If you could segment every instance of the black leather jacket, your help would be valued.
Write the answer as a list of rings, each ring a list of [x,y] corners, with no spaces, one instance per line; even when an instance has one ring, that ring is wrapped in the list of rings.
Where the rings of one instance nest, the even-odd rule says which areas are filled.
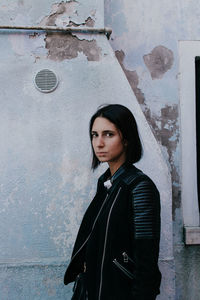
[[[114,175],[111,180],[112,186],[108,189],[103,185],[109,176],[109,169],[99,178],[96,196],[91,203],[84,216],[75,244],[71,261],[65,273],[64,283],[66,284],[74,280],[79,273],[83,271],[84,262],[86,262],[87,287],[88,287],[89,300],[147,300],[154,299],[159,292],[161,277],[158,267],[158,263],[160,232],[160,200],[159,193],[155,185],[151,179],[134,166],[125,163]]]

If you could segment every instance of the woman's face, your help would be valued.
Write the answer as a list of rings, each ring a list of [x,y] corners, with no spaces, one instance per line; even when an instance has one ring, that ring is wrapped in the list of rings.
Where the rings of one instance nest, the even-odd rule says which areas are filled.
[[[126,158],[125,150],[125,146],[123,142],[123,138],[121,133],[119,129],[117,129],[115,125],[107,119],[103,117],[97,117],[93,123],[91,135],[92,135],[92,145],[96,156],[100,162],[108,162],[110,166],[110,164],[115,163],[120,166],[120,165],[124,163]]]

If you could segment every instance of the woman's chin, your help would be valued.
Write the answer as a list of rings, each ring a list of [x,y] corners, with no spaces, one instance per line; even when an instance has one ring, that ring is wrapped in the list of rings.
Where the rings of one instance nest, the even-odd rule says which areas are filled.
[[[101,157],[100,157],[97,159],[102,163],[109,161],[105,158]]]

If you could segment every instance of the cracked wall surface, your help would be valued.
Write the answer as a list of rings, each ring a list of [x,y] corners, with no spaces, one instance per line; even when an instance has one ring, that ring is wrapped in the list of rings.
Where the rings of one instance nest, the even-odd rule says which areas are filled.
[[[47,33],[45,38],[46,46],[45,46],[48,51],[48,58],[57,61],[61,61],[65,59],[72,59],[77,57],[78,53],[82,53],[86,56],[88,61],[96,61],[100,60],[101,54],[101,48],[97,44],[96,40],[90,39],[89,41],[84,38],[81,39],[74,34],[51,33]],[[72,0],[70,1],[56,3],[52,5],[50,15],[46,16],[41,20],[40,25],[42,26],[77,27],[95,27],[95,17],[96,11],[95,9],[88,11],[88,15],[85,19],[82,10],[80,13],[80,5],[79,1]]]
[[[34,26],[38,25],[55,26],[53,25],[62,26],[86,26],[93,27],[94,25],[98,27],[104,27],[104,8],[103,1],[83,0],[75,1],[77,0],[64,1],[60,1],[50,0],[41,2],[40,0],[35,0],[34,3],[29,0],[24,1],[22,0],[18,1],[14,1],[2,0],[0,8],[0,24],[3,25]]]
[[[84,20],[84,18],[83,14],[79,12],[79,1],[75,1],[71,0],[73,1],[62,2],[53,4],[52,7],[51,11],[49,15],[44,17],[42,21],[40,23],[41,27],[42,25],[51,26],[60,26],[64,27],[71,26],[76,26],[74,27],[83,26],[94,27],[95,23],[95,16],[96,10],[92,10],[89,12],[89,16]]]
[[[25,35],[19,32],[9,36],[9,40],[16,55],[26,55],[30,49],[32,56],[36,61],[40,59],[41,55],[55,61],[61,61],[67,59],[77,58],[79,54],[85,55],[88,61],[100,61],[102,54],[102,49],[98,45],[94,35],[82,35],[79,33],[74,34],[54,33],[44,33],[38,32]],[[44,17],[40,18],[38,25],[43,26],[56,26],[65,28],[69,27],[93,27],[98,26],[98,21],[104,19],[102,15],[100,19],[99,14],[102,10],[98,7],[103,4],[99,2],[96,8],[94,4],[90,5],[88,0],[88,5],[87,5],[81,1],[72,0],[68,1],[63,1],[55,3],[49,2],[50,12]],[[27,17],[33,15],[30,7],[30,3],[21,1],[17,7],[17,5],[12,7],[14,13],[16,8],[19,8],[18,14],[23,13],[28,7],[30,10],[30,14],[26,14]],[[0,9],[0,16],[2,11],[10,12],[11,8],[8,8],[5,3]],[[11,18],[13,23],[16,22],[16,25],[22,25],[18,23],[18,19]],[[27,20],[24,20],[24,26],[26,26]],[[10,22],[6,23],[7,26]],[[42,6],[41,8],[47,8]],[[32,40],[30,45],[30,39]]]
[[[72,59],[77,57],[79,53],[83,53],[87,58],[88,61],[99,61],[101,57],[101,48],[97,45],[97,41],[95,40],[89,40],[89,41],[85,39],[80,40],[79,38],[70,34],[54,33],[52,34],[47,34],[45,39],[46,45],[46,49],[48,49],[48,58],[49,58],[56,61],[61,61],[65,59]]]

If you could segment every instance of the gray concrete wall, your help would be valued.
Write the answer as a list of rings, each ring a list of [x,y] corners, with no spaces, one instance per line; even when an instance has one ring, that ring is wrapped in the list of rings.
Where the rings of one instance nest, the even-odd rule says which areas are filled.
[[[83,214],[95,192],[97,178],[105,168],[105,165],[92,176],[90,169],[91,157],[88,132],[88,120],[101,103],[122,103],[131,109],[137,120],[145,152],[144,156],[139,165],[156,183],[161,193],[162,205],[162,230],[160,264],[163,275],[161,300],[174,299],[174,264],[172,247],[171,186],[169,170],[160,147],[150,128],[141,108],[148,107],[139,103],[137,97],[142,95],[138,86],[136,97],[124,73],[123,53],[120,48],[118,55],[119,63],[105,35],[78,34],[64,35],[60,33],[1,31],[0,38],[0,51],[1,55],[0,66],[1,101],[0,118],[0,180],[1,184],[0,229],[1,240],[0,247],[0,299],[21,299],[70,299],[71,286],[64,287],[63,282],[64,269],[69,261],[75,237]],[[102,27],[104,23],[104,1],[71,1],[56,3],[50,0],[44,2],[21,1],[13,2],[3,1],[0,8],[0,25],[27,25],[76,26]],[[58,76],[59,82],[58,87],[51,93],[41,93],[35,88],[34,77],[41,69],[50,69]],[[168,47],[158,47],[169,59],[169,64],[165,69],[151,76],[163,77],[174,65],[174,55]],[[162,121],[162,117],[167,119],[172,111],[168,106],[162,108],[162,116],[159,120],[165,128],[172,123]],[[146,70],[147,84],[152,80]],[[133,71],[132,75],[139,79],[137,73]],[[149,92],[154,92],[152,87]]]
[[[179,70],[179,40],[199,40],[200,36],[199,25],[199,18],[200,8],[198,2],[181,0],[175,1],[140,1],[111,0],[105,2],[105,19],[106,25],[112,27],[113,33],[110,42],[118,60],[147,119],[158,142],[160,143],[163,155],[169,166],[172,178],[173,204],[173,226],[176,284],[176,300],[200,300],[200,276],[199,269],[200,267],[199,246],[185,246],[183,242],[183,221],[181,197],[181,157],[180,134]],[[192,182],[196,180],[191,176],[188,180]]]

